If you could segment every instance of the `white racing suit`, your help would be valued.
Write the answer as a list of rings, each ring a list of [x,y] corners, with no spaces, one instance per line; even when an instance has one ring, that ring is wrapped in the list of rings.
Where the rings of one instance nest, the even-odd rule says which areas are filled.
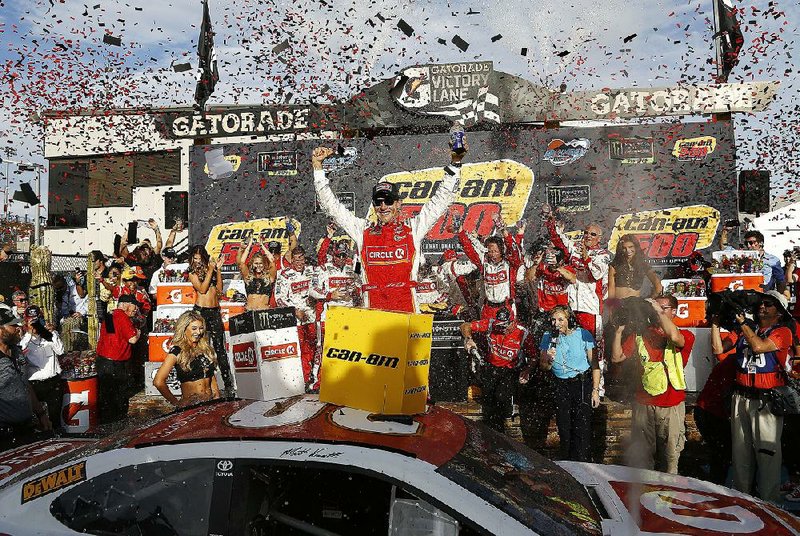
[[[312,381],[312,373],[314,357],[316,350],[316,316],[315,309],[309,303],[309,294],[314,276],[315,269],[307,265],[302,272],[298,272],[290,266],[278,272],[276,283],[275,295],[278,306],[293,307],[297,310],[306,313],[303,322],[299,321],[297,326],[303,372],[305,383],[309,385]]]

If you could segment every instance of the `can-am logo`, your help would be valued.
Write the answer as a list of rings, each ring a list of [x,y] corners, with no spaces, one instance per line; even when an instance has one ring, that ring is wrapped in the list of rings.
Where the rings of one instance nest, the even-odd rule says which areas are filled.
[[[562,166],[576,161],[586,154],[590,145],[590,141],[585,138],[578,138],[566,142],[560,139],[555,139],[550,142],[544,155],[543,159],[550,162],[555,166]]]
[[[270,361],[293,357],[298,355],[297,345],[294,343],[287,343],[275,345],[265,346],[261,348],[261,359],[264,361]]]
[[[257,369],[256,353],[253,342],[246,342],[233,345],[233,356],[234,368],[237,370]]]
[[[373,366],[391,368],[397,368],[400,359],[396,357],[385,356],[373,353],[366,356],[359,351],[353,350],[335,348],[331,347],[326,354],[326,358],[333,358],[345,361],[358,362]]]
[[[707,156],[715,151],[717,143],[716,137],[711,136],[704,136],[700,137],[687,139],[676,140],[672,153],[679,161],[699,161],[704,160]]]
[[[406,245],[399,245],[395,246],[366,246],[366,256],[368,264],[395,264],[405,262],[408,260],[408,250]]]

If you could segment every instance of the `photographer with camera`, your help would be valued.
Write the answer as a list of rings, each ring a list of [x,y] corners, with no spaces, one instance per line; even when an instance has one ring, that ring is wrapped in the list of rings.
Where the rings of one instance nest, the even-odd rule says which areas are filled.
[[[734,343],[730,341],[723,343],[720,332],[721,314],[714,314],[710,317],[712,350],[716,354],[724,353],[734,348],[737,367],[731,411],[732,456],[733,460],[733,488],[751,494],[754,476],[757,472],[759,496],[764,500],[775,503],[779,501],[782,457],[781,444],[783,417],[773,413],[771,392],[773,388],[786,385],[785,373],[792,341],[792,330],[787,326],[793,324],[785,296],[776,290],[771,290],[761,294],[761,299],[753,312],[757,325],[752,326],[741,307],[732,312],[741,329],[741,334]]]
[[[687,330],[679,330],[673,322],[677,310],[678,302],[674,296],[660,296],[655,299],[645,300],[635,297],[625,298],[616,319],[612,345],[612,363],[619,363],[634,357],[640,379],[632,407],[631,444],[629,451],[629,461],[632,466],[677,474],[679,458],[685,444],[685,396],[686,384],[683,371],[688,361],[695,336]]]

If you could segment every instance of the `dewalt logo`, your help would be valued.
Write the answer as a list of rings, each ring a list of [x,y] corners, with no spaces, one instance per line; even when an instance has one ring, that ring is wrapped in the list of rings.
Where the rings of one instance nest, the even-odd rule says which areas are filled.
[[[25,483],[22,489],[22,504],[56,491],[78,482],[86,480],[86,461],[47,474]]]
[[[345,361],[364,363],[371,366],[391,368],[397,368],[399,362],[399,358],[395,357],[381,355],[372,353],[366,356],[361,352],[352,350],[335,348],[331,347],[326,354],[326,358],[339,359]]]

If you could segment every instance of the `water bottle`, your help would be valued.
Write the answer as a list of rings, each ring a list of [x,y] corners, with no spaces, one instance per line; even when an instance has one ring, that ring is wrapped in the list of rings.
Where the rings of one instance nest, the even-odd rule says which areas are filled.
[[[454,124],[450,130],[450,137],[451,149],[453,153],[458,154],[463,154],[466,150],[464,143],[465,133],[463,127],[459,124]]]

